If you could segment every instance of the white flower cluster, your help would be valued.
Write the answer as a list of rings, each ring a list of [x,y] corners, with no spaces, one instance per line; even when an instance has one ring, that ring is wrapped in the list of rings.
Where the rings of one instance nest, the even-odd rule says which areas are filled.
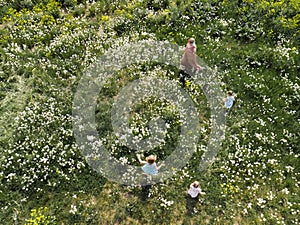
[[[165,207],[163,208],[170,209],[168,208],[174,204],[174,201],[170,200],[171,201],[166,200],[168,199],[160,198],[161,203],[160,206]]]
[[[30,103],[16,118],[17,128],[13,137],[13,141],[4,151],[0,162],[1,174],[1,178],[8,184],[26,191],[43,191],[45,186],[54,187],[63,182],[72,179],[75,171],[79,171],[84,167],[84,163],[80,159],[78,155],[78,150],[73,140],[73,136],[71,124],[71,116],[63,111],[63,105],[57,102],[53,97],[44,102],[39,102]]]

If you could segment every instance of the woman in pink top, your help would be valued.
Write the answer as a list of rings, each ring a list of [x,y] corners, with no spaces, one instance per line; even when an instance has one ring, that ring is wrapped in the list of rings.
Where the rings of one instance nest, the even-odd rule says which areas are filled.
[[[188,42],[184,51],[183,57],[181,61],[181,64],[184,68],[184,70],[194,70],[192,69],[200,70],[202,69],[200,65],[198,65],[197,61],[196,48],[195,39],[194,38],[190,38],[189,40],[188,38]]]

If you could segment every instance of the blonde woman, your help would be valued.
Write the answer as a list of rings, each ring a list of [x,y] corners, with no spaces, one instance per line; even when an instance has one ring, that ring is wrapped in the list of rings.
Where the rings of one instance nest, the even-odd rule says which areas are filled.
[[[195,40],[194,38],[190,38],[189,37],[188,42],[184,51],[183,58],[182,56],[181,64],[184,68],[184,70],[191,70],[195,69],[197,70],[201,70],[202,68],[197,62],[196,47]]]

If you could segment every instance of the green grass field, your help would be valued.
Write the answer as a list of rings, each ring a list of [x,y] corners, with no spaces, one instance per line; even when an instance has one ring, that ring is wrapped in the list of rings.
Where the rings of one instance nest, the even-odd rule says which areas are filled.
[[[205,224],[236,225],[249,224],[286,225],[299,224],[300,200],[300,168],[299,163],[300,135],[300,59],[299,54],[300,32],[300,2],[296,0],[201,0],[131,0],[96,0],[92,1],[72,0],[0,0],[0,60],[0,224],[8,225],[77,224],[125,224]],[[156,184],[147,192],[141,187],[123,185],[94,170],[82,155],[74,137],[72,110],[75,93],[86,68],[97,63],[97,59],[113,49],[140,41],[165,41],[184,48],[189,37],[195,38],[200,62],[213,70],[216,78],[220,83],[225,97],[228,90],[234,91],[236,102],[226,120],[226,135],[215,161],[203,171],[199,169],[199,163],[206,149],[211,129],[210,110],[203,88],[192,79],[183,85],[183,89],[193,100],[199,116],[199,140],[190,160],[170,178]],[[99,137],[109,152],[117,161],[132,165],[139,166],[133,150],[118,141],[111,124],[111,112],[114,102],[123,87],[139,78],[154,77],[171,80],[180,85],[179,70],[169,65],[152,63],[136,64],[121,68],[104,86],[96,98],[95,117]],[[149,137],[148,123],[153,116],[161,116],[169,125],[165,141],[153,149],[145,151],[144,155],[152,153],[158,155],[158,164],[172,154],[179,139],[180,128],[183,123],[171,104],[153,98],[149,98],[133,107],[129,124],[134,136]],[[192,212],[186,199],[189,186],[194,180],[200,180],[201,189],[207,194],[200,197]]]

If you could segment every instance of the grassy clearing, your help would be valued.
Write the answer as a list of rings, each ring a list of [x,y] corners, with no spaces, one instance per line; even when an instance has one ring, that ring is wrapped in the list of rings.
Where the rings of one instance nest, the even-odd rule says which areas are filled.
[[[12,1],[8,4],[0,0],[1,35],[0,110],[0,203],[1,207],[0,224],[299,224],[299,107],[300,103],[299,56],[299,3],[295,1],[191,1],[88,1]],[[217,71],[216,75],[222,83],[225,98],[226,90],[234,90],[237,101],[226,123],[226,138],[216,160],[207,170],[199,172],[198,166],[206,144],[210,128],[209,111],[203,91],[192,81],[184,85],[184,90],[196,101],[201,123],[199,129],[201,139],[193,156],[184,168],[170,179],[153,186],[145,202],[145,192],[140,187],[126,187],[109,181],[104,177],[94,172],[82,157],[74,139],[72,127],[72,106],[74,94],[86,67],[94,63],[106,50],[141,40],[166,40],[183,47],[188,37],[196,37],[197,54],[205,64]],[[174,80],[179,83],[178,70],[164,65],[134,65],[119,71],[99,94],[96,116],[99,135],[116,159],[126,161],[132,165],[138,165],[132,150],[117,143],[110,124],[110,109],[119,92],[128,82],[143,76],[156,76]],[[169,119],[171,127],[166,144],[153,149],[161,161],[172,153],[180,124],[177,114],[161,102],[151,99],[136,106],[130,128],[148,136],[146,122],[155,114]],[[200,199],[193,215],[187,215],[186,192],[190,183],[195,179],[199,180],[202,188],[207,194]]]

